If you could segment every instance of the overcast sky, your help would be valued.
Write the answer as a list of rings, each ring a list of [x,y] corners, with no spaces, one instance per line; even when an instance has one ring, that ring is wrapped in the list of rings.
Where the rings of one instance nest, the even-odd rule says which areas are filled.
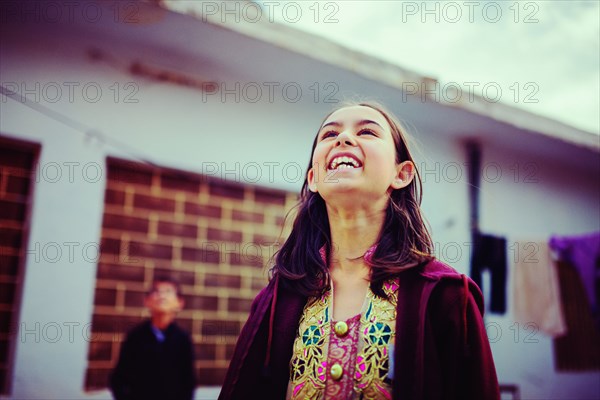
[[[502,91],[500,101],[543,115],[598,134],[600,129],[600,1],[444,1],[366,1],[362,0],[332,1],[311,1],[275,1],[268,9],[267,1],[257,1],[271,12],[275,20],[322,36],[351,48],[367,53],[423,75],[438,79],[442,85],[449,82],[478,82],[479,95],[483,86],[489,83],[488,88],[499,87]],[[297,18],[296,5],[302,6],[302,16]],[[488,98],[495,98],[495,94],[490,90]]]

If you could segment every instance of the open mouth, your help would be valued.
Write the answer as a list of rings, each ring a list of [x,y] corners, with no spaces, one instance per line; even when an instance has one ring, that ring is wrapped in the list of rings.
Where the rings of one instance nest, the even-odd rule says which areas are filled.
[[[340,155],[334,156],[329,163],[327,169],[330,170],[348,169],[351,168],[353,169],[362,167],[362,163],[356,158],[352,155],[348,154],[345,155],[341,154]]]

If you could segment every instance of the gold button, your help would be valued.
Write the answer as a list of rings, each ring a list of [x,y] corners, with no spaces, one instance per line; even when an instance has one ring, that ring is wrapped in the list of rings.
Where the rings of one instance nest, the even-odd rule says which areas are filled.
[[[331,367],[330,374],[333,379],[337,381],[338,380],[340,380],[343,374],[343,369],[341,365],[337,363]]]
[[[340,321],[336,323],[334,327],[334,330],[337,336],[341,337],[346,335],[348,332],[348,327],[347,323],[343,321]]]

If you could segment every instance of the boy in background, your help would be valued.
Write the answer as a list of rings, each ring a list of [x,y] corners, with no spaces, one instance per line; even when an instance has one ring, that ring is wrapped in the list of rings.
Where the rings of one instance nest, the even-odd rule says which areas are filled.
[[[182,330],[174,321],[176,315],[184,306],[178,283],[169,277],[157,277],[153,282],[151,289],[145,299],[145,304],[151,314],[151,318],[135,327],[130,331],[122,344],[118,362],[110,377],[110,388],[115,400],[167,400],[192,400],[195,384],[193,347],[189,334]]]

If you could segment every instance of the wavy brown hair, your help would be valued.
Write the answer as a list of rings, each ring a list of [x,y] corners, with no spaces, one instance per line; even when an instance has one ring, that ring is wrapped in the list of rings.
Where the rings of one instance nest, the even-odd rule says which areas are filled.
[[[382,287],[385,281],[396,276],[400,272],[427,262],[433,258],[433,244],[420,210],[422,195],[422,181],[415,164],[416,173],[415,177],[408,186],[391,192],[382,229],[379,235],[378,244],[369,264],[371,268],[370,281],[371,290],[378,296],[385,297]],[[325,202],[320,194],[310,191],[305,177],[297,206],[297,212],[290,235],[275,255],[275,264],[271,270],[273,277],[278,276],[282,284],[293,291],[306,296],[314,296],[320,294],[326,288],[329,276],[328,264],[322,261],[319,250],[325,245],[329,256],[332,246],[330,228]],[[353,106],[363,106],[371,108],[379,112],[389,124],[396,149],[396,164],[409,160],[415,163],[408,149],[407,135],[398,119],[381,104],[369,101],[346,103],[330,112],[319,125],[319,129],[331,114],[340,109]],[[312,158],[317,142],[317,135],[315,135],[307,171],[312,167]]]

